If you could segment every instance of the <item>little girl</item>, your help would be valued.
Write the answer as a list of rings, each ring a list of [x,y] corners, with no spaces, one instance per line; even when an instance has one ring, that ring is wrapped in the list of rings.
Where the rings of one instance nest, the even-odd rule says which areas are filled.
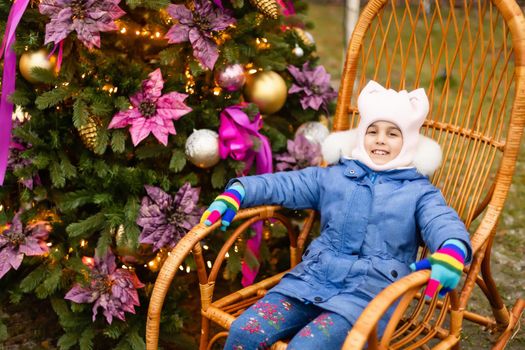
[[[421,150],[424,144],[436,143],[418,133],[428,112],[429,102],[423,89],[397,92],[370,81],[358,97],[358,107],[361,119],[357,129],[344,135],[353,135],[355,141],[350,158],[343,157],[337,164],[325,168],[311,167],[302,170],[231,179],[225,193],[219,195],[202,217],[202,221],[209,226],[221,218],[223,230],[228,226],[240,207],[275,204],[294,209],[313,208],[321,213],[321,234],[305,250],[302,262],[285,275],[280,282],[261,299],[233,322],[224,349],[267,349],[278,340],[290,339],[288,349],[340,349],[348,332],[368,303],[386,286],[415,270],[431,268],[431,277],[424,296],[432,298],[438,290],[440,297],[455,288],[459,282],[464,264],[470,261],[471,249],[468,232],[455,211],[447,205],[439,190],[431,184],[427,176],[438,167],[441,157],[439,145],[437,157]],[[433,253],[429,258],[415,264],[418,247],[424,242]],[[379,323],[379,332],[383,333],[389,314]]]

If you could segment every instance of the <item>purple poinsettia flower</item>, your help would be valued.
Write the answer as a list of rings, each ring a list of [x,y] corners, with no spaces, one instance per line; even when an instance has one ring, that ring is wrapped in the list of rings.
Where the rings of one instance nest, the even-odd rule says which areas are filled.
[[[131,105],[130,109],[118,112],[111,121],[108,128],[122,128],[131,124],[130,132],[135,146],[148,136],[152,132],[159,142],[166,146],[168,142],[168,134],[176,135],[176,131],[173,124],[173,120],[177,120],[192,110],[192,109],[182,102],[188,97],[188,95],[176,92],[171,92],[161,96],[161,94],[164,84],[160,68],[149,74],[149,79],[142,81],[142,90],[130,97]]]
[[[296,136],[294,140],[287,140],[287,150],[289,151],[275,157],[277,161],[276,168],[277,171],[294,170],[305,168],[309,166],[315,166],[320,165],[322,161],[321,146],[317,143],[310,142],[304,135],[301,134]]]
[[[91,269],[90,278],[90,282],[86,285],[75,284],[69,292],[65,295],[65,299],[73,301],[77,303],[94,303],[92,310],[94,322],[100,306],[103,310],[103,314],[110,325],[115,317],[125,322],[125,312],[135,313],[134,306],[140,306],[137,288],[142,288],[144,286],[133,271],[121,268],[117,269],[115,257],[109,249],[102,258],[95,252],[95,258],[83,257],[83,263]]]
[[[220,31],[225,29],[236,21],[226,9],[215,7],[210,1],[204,0],[196,0],[193,12],[181,4],[172,4],[168,6],[167,10],[170,15],[179,22],[165,34],[170,43],[180,43],[190,41],[193,48],[193,53],[200,63],[209,69],[213,69],[219,55],[217,46],[212,36],[212,31]]]
[[[20,219],[21,211],[14,215],[13,222],[1,231],[0,238],[0,279],[12,268],[17,270],[22,262],[24,255],[33,256],[43,255],[49,251],[46,241],[50,231],[51,227],[47,221],[38,221],[30,223],[24,227]]]
[[[148,195],[143,198],[139,214],[136,223],[143,228],[139,238],[140,243],[153,244],[153,250],[156,251],[164,247],[172,248],[191,229],[199,223],[199,219],[203,212],[197,205],[200,189],[191,187],[190,183],[185,183],[178,191],[174,197],[166,193],[159,188],[151,186],[145,186]]]
[[[322,65],[313,68],[309,67],[309,63],[305,62],[301,70],[292,65],[288,66],[288,70],[295,80],[295,82],[288,91],[289,94],[299,93],[301,95],[300,99],[301,105],[303,109],[311,108],[317,111],[321,107],[325,110],[327,110],[327,106],[330,101],[337,97],[337,94],[330,85],[330,76]]]
[[[78,38],[87,48],[100,47],[100,32],[113,31],[119,29],[114,21],[126,13],[118,6],[121,0],[42,0],[38,7],[41,14],[48,16],[51,20],[46,26],[45,44],[52,42],[57,44],[66,38],[71,32],[76,31]]]

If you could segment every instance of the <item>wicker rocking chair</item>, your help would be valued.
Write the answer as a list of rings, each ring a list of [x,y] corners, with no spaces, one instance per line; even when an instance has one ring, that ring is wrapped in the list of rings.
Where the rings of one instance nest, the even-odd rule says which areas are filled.
[[[380,293],[367,307],[347,337],[342,349],[417,349],[459,349],[463,321],[472,321],[483,329],[500,334],[492,349],[503,349],[518,325],[525,303],[524,299],[518,299],[511,311],[506,308],[493,280],[490,267],[491,251],[498,221],[511,184],[525,124],[525,21],[521,8],[512,0],[452,0],[448,1],[370,0],[363,9],[348,47],[333,129],[338,132],[357,125],[356,97],[369,78],[396,89],[424,87],[430,99],[430,112],[421,132],[439,142],[443,150],[443,164],[431,180],[439,187],[450,205],[456,209],[470,231],[474,254],[472,263],[464,272],[464,280],[457,289],[442,300],[436,298],[426,303],[421,293],[430,275],[429,271],[418,271],[397,281]],[[253,222],[272,218],[282,223],[288,231],[290,242],[290,262],[292,267],[300,261],[303,249],[315,220],[315,213],[310,211],[299,233],[277,206],[266,206],[241,210],[235,220],[241,223],[231,235],[214,261],[211,270],[206,268],[201,241],[217,229],[217,224],[208,228],[199,224],[185,236],[171,253],[160,271],[150,301],[146,333],[148,350],[155,350],[158,345],[160,316],[165,296],[176,273],[186,257],[191,253],[197,265],[201,296],[202,327],[200,350],[211,349],[217,340],[226,336],[228,328],[236,317],[279,281],[284,272],[216,300],[214,290],[225,255]],[[472,292],[477,285],[490,303],[493,315],[481,315],[467,310]],[[383,335],[377,336],[377,323],[387,309],[398,301],[397,307]],[[286,342],[278,342],[271,349],[286,349]],[[224,328],[211,334],[218,327]]]

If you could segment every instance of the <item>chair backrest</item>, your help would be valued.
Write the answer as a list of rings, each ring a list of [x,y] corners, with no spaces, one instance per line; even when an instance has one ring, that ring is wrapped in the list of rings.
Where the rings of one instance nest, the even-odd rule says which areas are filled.
[[[359,92],[371,78],[387,87],[410,90],[420,87],[425,88],[430,100],[430,112],[421,132],[440,142],[443,152],[443,164],[431,179],[442,191],[449,204],[455,208],[468,227],[488,203],[501,207],[507,195],[517,156],[525,122],[525,21],[521,10],[514,0],[444,0],[370,0],[364,8],[352,36],[347,52],[333,130],[344,130],[356,126],[358,119],[356,100]]]

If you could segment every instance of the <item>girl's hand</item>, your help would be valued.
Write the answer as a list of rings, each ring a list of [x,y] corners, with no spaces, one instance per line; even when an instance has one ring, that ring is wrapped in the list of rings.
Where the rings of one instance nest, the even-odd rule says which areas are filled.
[[[444,242],[443,246],[427,258],[410,265],[411,271],[418,271],[424,269],[431,269],[431,277],[425,291],[425,299],[431,299],[435,294],[439,290],[439,297],[443,297],[457,286],[460,280],[464,264],[466,253],[466,247],[460,240],[454,239],[450,239]]]
[[[232,221],[240,207],[245,194],[244,188],[240,182],[235,182],[223,193],[215,198],[215,199],[204,213],[199,222],[206,224],[204,225],[209,226],[217,222],[222,216],[221,225],[221,230],[225,231]]]

